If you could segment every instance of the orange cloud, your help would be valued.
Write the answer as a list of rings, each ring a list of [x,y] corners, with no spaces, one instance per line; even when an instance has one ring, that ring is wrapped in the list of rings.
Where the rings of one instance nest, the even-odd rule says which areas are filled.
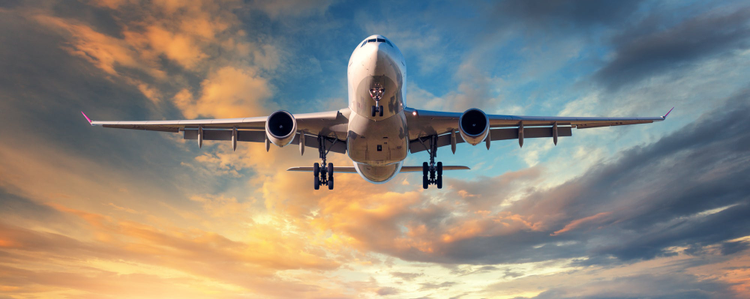
[[[188,89],[184,89],[175,95],[174,100],[175,105],[189,118],[195,118],[199,116],[207,116],[221,118],[233,118],[264,115],[266,111],[261,108],[262,101],[271,96],[267,80],[256,75],[254,71],[247,69],[239,69],[232,67],[224,67],[210,74],[202,84],[201,96],[196,100]]]
[[[576,228],[582,224],[589,222],[593,222],[599,220],[608,216],[611,215],[611,212],[602,212],[595,215],[575,220],[566,225],[563,229],[556,231],[549,235],[554,236],[556,236],[562,233],[572,230]]]
[[[179,1],[163,0],[145,3],[109,0],[93,3],[100,6],[110,8],[121,23],[121,37],[110,36],[99,32],[87,25],[77,21],[50,16],[36,12],[33,16],[38,22],[61,32],[70,42],[64,47],[70,54],[84,59],[118,80],[132,85],[155,104],[162,105],[159,99],[172,97],[175,105],[188,118],[203,117],[244,117],[264,114],[263,103],[271,94],[268,81],[257,75],[256,69],[273,70],[279,63],[279,50],[271,44],[256,45],[246,41],[246,33],[240,29],[239,21],[233,12],[241,3],[237,1]],[[167,75],[169,68],[164,59],[182,67],[193,76],[204,77],[200,94],[194,99],[190,91],[194,88],[188,85],[181,73]],[[172,96],[160,86],[176,84],[180,91]],[[256,65],[248,64],[248,56],[252,57]],[[144,73],[152,78],[145,78],[133,69]]]

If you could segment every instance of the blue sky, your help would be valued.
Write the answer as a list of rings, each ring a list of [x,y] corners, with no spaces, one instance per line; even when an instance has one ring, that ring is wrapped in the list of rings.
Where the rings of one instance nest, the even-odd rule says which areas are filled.
[[[750,90],[750,7],[744,1],[454,1],[412,2],[133,0],[71,1],[37,0],[0,3],[0,137],[0,230],[0,297],[117,298],[618,298],[746,298],[750,292],[750,224],[747,217],[750,204],[750,137],[747,133]],[[297,113],[342,109],[346,104],[346,64],[357,43],[372,34],[383,34],[402,50],[408,67],[407,105],[420,109],[462,111],[473,106],[497,114],[589,116],[659,116],[676,107],[667,121],[656,124],[577,130],[554,146],[551,140],[526,140],[522,149],[515,141],[493,143],[489,151],[482,146],[459,145],[455,156],[446,148],[439,150],[438,161],[471,166],[472,171],[447,173],[443,190],[421,190],[418,175],[405,174],[383,185],[368,184],[357,175],[338,175],[335,192],[312,190],[309,176],[284,170],[318,161],[313,150],[300,157],[297,148],[273,148],[267,153],[262,144],[240,144],[235,153],[227,143],[208,142],[201,148],[176,134],[93,128],[79,115],[82,110],[95,120],[135,120],[263,116],[281,108]],[[407,164],[420,165],[428,156],[422,152],[408,157]],[[329,156],[336,165],[350,165],[345,155]]]

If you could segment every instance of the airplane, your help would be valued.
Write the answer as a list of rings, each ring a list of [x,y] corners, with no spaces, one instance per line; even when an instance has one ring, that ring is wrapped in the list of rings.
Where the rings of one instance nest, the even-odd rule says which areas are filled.
[[[556,146],[559,137],[572,136],[572,127],[577,129],[649,123],[665,120],[674,107],[661,117],[632,117],[620,118],[498,115],[486,113],[478,108],[470,108],[462,113],[422,110],[406,106],[407,69],[403,55],[393,42],[381,35],[371,35],[357,45],[350,58],[347,71],[348,91],[348,107],[335,111],[293,114],[282,109],[267,116],[226,119],[167,120],[153,121],[93,121],[81,111],[91,126],[183,133],[185,139],[197,139],[200,148],[205,140],[229,140],[234,151],[238,142],[263,142],[268,152],[271,144],[281,147],[291,144],[298,145],[301,156],[307,147],[317,148],[322,164],[314,163],[313,167],[291,167],[288,171],[313,172],[313,186],[316,191],[323,185],[332,190],[334,186],[334,173],[357,173],[365,180],[372,183],[385,183],[399,173],[422,171],[424,190],[430,185],[442,188],[442,171],[469,169],[465,166],[443,166],[442,162],[435,163],[438,148],[450,145],[454,155],[458,143],[468,143],[474,146],[484,142],[489,151],[491,141],[516,139],[522,148],[525,138],[551,138]],[[430,160],[421,166],[403,166],[406,155],[427,150]],[[353,161],[353,166],[335,166],[325,161],[329,152],[344,153]]]

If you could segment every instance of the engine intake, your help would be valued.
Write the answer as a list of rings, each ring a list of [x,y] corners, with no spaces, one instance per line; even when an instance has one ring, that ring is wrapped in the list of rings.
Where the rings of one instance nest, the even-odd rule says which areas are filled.
[[[276,146],[282,147],[289,144],[294,139],[297,129],[297,125],[296,120],[292,114],[283,110],[279,110],[268,116],[265,126],[266,134],[269,140]]]
[[[481,110],[476,108],[471,108],[464,112],[459,119],[459,131],[462,138],[468,143],[472,145],[476,145],[484,141],[487,137],[489,133],[489,119],[485,113]]]

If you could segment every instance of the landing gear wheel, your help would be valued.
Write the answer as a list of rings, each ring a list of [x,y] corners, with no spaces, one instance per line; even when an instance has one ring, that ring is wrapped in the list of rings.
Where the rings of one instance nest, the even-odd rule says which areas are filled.
[[[327,171],[328,177],[328,182],[327,180],[328,188],[329,190],[333,190],[334,186],[334,176],[333,178],[334,171],[334,167],[332,163],[328,163]]]
[[[423,176],[426,177],[427,177],[428,173],[429,167],[427,162],[423,162]]]
[[[318,163],[314,163],[313,167],[314,179],[314,188],[315,190],[319,190],[320,184],[320,180],[319,176],[320,172],[320,168]]]
[[[438,175],[436,179],[436,184],[438,189],[441,189],[442,187],[442,175]]]
[[[423,175],[423,189],[428,189],[429,182],[428,179],[427,175]]]
[[[371,106],[371,113],[372,117],[375,117],[376,115],[376,106]]]
[[[438,177],[442,177],[443,170],[443,166],[442,162],[437,162],[437,175]]]
[[[379,106],[379,116],[382,117],[383,117],[383,106]]]

